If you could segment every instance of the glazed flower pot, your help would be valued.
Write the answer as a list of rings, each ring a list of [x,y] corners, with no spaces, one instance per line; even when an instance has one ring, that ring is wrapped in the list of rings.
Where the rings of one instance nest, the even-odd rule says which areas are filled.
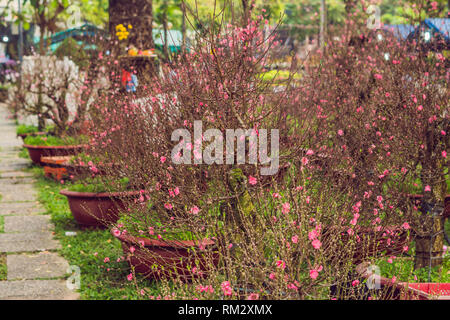
[[[207,239],[200,241],[195,241],[160,240],[145,238],[140,238],[122,234],[116,234],[120,232],[114,229],[110,232],[120,240],[125,254],[129,255],[129,260],[130,267],[134,268],[135,272],[142,274],[150,278],[156,279],[169,278],[179,278],[184,281],[189,281],[193,279],[203,277],[207,275],[208,266],[217,266],[219,258],[214,241]]]
[[[54,156],[52,157],[41,157],[41,162],[43,163],[44,167],[44,173],[46,177],[52,178],[58,181],[59,181],[65,177],[67,177],[67,171],[62,164],[68,161],[69,161],[72,156]]]
[[[46,156],[63,156],[74,155],[82,151],[86,147],[85,145],[63,146],[36,146],[24,144],[23,147],[27,148],[31,159],[34,163],[40,165],[44,165],[41,161],[41,157]]]
[[[127,202],[139,197],[139,191],[115,192],[94,193],[90,192],[78,192],[66,190],[61,190],[60,194],[65,195],[68,199],[70,209],[74,218],[82,228],[92,227],[97,228],[104,228],[111,224],[117,222],[120,212],[127,210]]]

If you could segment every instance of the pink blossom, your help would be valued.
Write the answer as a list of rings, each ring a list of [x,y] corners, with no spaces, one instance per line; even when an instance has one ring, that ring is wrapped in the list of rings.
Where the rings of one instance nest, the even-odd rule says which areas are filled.
[[[405,223],[403,223],[402,227],[406,230],[407,230],[411,227],[410,226],[406,221]]]
[[[255,293],[251,293],[247,298],[247,300],[258,300],[259,298],[259,294]]]
[[[317,239],[316,239],[312,241],[312,245],[315,249],[319,249],[321,246],[321,242]]]
[[[230,283],[228,281],[224,281],[223,283],[222,281],[221,287],[224,295],[227,296],[231,296],[232,294],[232,289]]]
[[[343,136],[344,133],[343,130],[339,129],[338,131],[338,135],[341,136]]]
[[[291,241],[296,244],[298,243],[298,237],[299,236],[295,235],[293,237],[292,235]]]
[[[352,286],[354,287],[356,286],[361,282],[359,280],[355,280],[352,282]]]
[[[284,202],[286,203],[283,203],[282,208],[282,213],[285,214],[289,213],[290,209],[290,204],[288,202]]]
[[[318,276],[320,271],[321,272],[323,268],[323,266],[318,267],[320,268],[315,268],[310,270],[310,276],[312,279],[316,279]]]
[[[127,280],[130,281],[133,279],[133,276],[131,272],[127,277]]]
[[[173,208],[172,204],[168,203],[164,204],[164,206],[167,210],[171,210]]]
[[[195,215],[198,214],[200,210],[199,209],[197,206],[193,206],[190,210],[190,214],[191,213]]]
[[[426,187],[425,185],[424,191],[427,192],[431,192],[431,188],[428,184]]]
[[[444,149],[444,151],[442,151],[442,155],[445,159],[447,157],[447,153]]]
[[[248,179],[249,183],[249,184],[254,185],[257,183],[257,179],[255,177],[251,176],[250,175]]]
[[[121,233],[120,230],[119,230],[116,228],[114,228],[113,231],[113,235],[116,237],[120,236]]]
[[[166,157],[162,156],[160,158],[160,162],[163,163],[166,161]]]
[[[279,261],[276,261],[276,266],[281,269],[284,270],[286,266],[285,262],[281,260],[277,260]]]

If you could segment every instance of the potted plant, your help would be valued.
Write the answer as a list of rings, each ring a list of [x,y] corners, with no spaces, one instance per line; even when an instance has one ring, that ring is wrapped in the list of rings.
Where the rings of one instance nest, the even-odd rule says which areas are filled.
[[[41,157],[46,156],[64,156],[73,155],[83,150],[86,146],[87,138],[83,136],[75,137],[66,137],[62,138],[54,136],[48,135],[40,135],[38,136],[29,136],[25,139],[23,147],[27,148],[31,159],[34,163],[40,165],[44,165],[41,161]]]
[[[119,181],[106,183],[96,178],[90,178],[70,184],[68,188],[60,191],[60,193],[68,198],[69,206],[74,217],[78,224],[83,228],[90,227],[103,228],[117,221],[120,211],[126,210],[128,201],[138,198],[140,194],[139,191],[130,190],[129,181],[127,178],[123,178]]]
[[[42,131],[39,131],[37,126],[21,124],[17,128],[16,132],[17,136],[22,138],[23,141],[28,136],[30,136],[47,135],[52,129],[52,127],[48,126]]]
[[[197,232],[176,222],[176,218],[171,219],[168,212],[161,217],[149,204],[139,205],[139,213],[124,212],[115,227],[111,229],[112,235],[121,241],[124,254],[128,256],[130,267],[136,272],[154,279],[180,279],[184,281],[205,277],[210,269],[217,266],[219,259],[217,248],[217,242],[204,231]],[[148,218],[137,221],[136,217],[144,215]]]

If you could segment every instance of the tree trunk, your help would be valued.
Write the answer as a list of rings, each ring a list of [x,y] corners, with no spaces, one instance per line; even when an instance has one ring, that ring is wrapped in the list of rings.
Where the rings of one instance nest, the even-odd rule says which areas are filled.
[[[325,44],[326,37],[327,21],[327,12],[326,2],[325,0],[321,0],[321,6],[320,25],[320,47],[323,48]]]
[[[120,24],[123,24],[126,28],[129,24],[132,26],[128,40],[129,43],[140,49],[149,49],[154,47],[152,31],[153,15],[152,4],[152,0],[109,0],[109,30],[113,38],[116,38],[115,32],[115,27]]]
[[[447,185],[442,173],[444,164],[439,161],[434,161],[432,153],[434,143],[436,139],[431,132],[427,138],[427,147],[425,150],[422,165],[422,182],[424,186],[422,202],[420,207],[421,217],[421,226],[415,241],[416,245],[415,269],[427,267],[431,268],[442,264],[442,260],[444,240],[444,216],[445,200]],[[425,191],[425,186],[430,186],[432,191]]]

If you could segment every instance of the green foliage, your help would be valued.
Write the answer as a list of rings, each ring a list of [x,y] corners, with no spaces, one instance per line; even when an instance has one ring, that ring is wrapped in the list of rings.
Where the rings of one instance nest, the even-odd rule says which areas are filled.
[[[118,192],[125,191],[129,189],[129,179],[125,177],[118,181],[104,181],[106,179],[97,177],[92,178],[92,177],[87,178],[83,180],[79,180],[73,183],[68,185],[68,189],[71,191],[82,192],[90,192],[94,193],[107,192]]]
[[[447,252],[442,265],[431,268],[431,273],[428,268],[421,268],[414,271],[414,263],[413,259],[401,257],[397,258],[391,258],[392,260],[385,258],[377,261],[376,265],[379,266],[381,272],[381,276],[391,279],[395,276],[397,281],[414,283],[419,282],[450,283],[450,254]],[[447,223],[447,228],[449,227],[449,223]],[[429,274],[430,272],[430,280],[429,278]]]
[[[6,254],[4,253],[0,253],[0,281],[4,281],[7,280],[7,269],[6,258]]]
[[[38,132],[38,127],[33,125],[29,125],[21,124],[23,125],[19,125],[16,130],[17,135],[30,133],[34,133]]]
[[[73,38],[69,37],[64,40],[57,48],[54,53],[59,59],[63,59],[66,56],[76,64],[79,68],[83,69],[89,66],[89,56],[83,48],[83,46],[79,45]]]
[[[42,136],[29,136],[25,138],[24,143],[29,145],[38,146],[62,146],[79,145],[87,142],[87,137],[83,136],[71,137],[63,137],[63,138],[50,135],[44,135]]]

